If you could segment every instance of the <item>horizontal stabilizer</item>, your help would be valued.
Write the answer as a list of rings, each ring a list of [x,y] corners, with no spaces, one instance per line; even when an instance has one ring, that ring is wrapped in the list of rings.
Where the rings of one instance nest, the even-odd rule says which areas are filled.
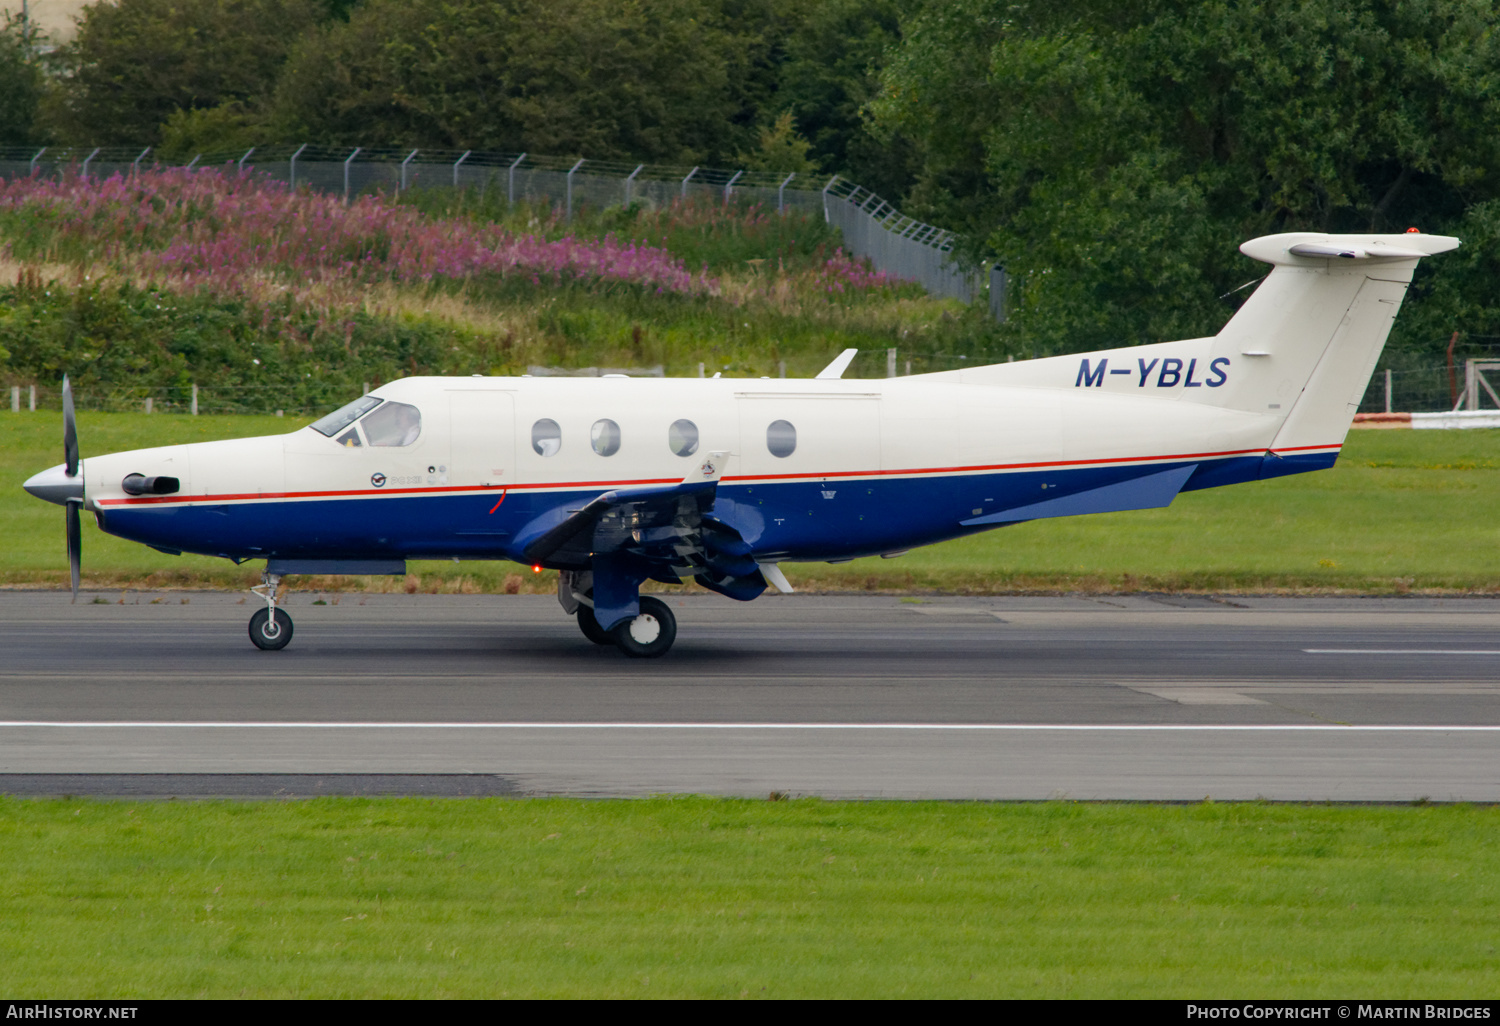
[[[984,526],[1046,518],[1164,507],[1169,505],[1195,470],[1198,464],[1178,467],[1115,484],[984,516],[961,521],[961,526]]]

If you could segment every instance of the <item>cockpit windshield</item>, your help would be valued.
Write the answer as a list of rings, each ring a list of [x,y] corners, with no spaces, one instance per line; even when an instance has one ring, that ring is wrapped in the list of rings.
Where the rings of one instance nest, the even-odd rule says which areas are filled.
[[[371,396],[363,396],[310,425],[313,429],[330,438],[381,403],[381,399]]]

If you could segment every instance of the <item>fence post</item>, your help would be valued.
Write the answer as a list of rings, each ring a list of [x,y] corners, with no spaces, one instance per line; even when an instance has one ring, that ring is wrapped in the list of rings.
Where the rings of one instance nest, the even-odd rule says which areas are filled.
[[[739,170],[734,175],[726,184],[724,188],[724,199],[726,203],[729,201],[734,183],[744,174],[744,170]]]
[[[566,220],[571,222],[572,218],[573,178],[574,174],[585,162],[582,158],[568,171],[566,179]]]
[[[895,348],[887,348],[887,378],[893,378],[897,376],[897,356],[898,350]]]
[[[201,157],[201,154],[197,154],[192,159],[186,167],[185,169],[190,170],[193,168]]]
[[[81,170],[82,177],[88,178],[88,166],[91,161],[100,151],[102,147],[96,147],[84,161]]]
[[[42,147],[34,156],[31,160],[30,165],[30,174],[34,176],[37,170],[37,165],[41,157],[49,147]]]
[[[513,207],[515,203],[514,192],[514,180],[515,172],[527,155],[527,152],[522,152],[508,168],[508,189],[507,193],[508,207]]]
[[[687,195],[687,187],[689,182],[699,169],[696,165],[681,182],[681,197],[685,202]]]
[[[1479,407],[1477,381],[1477,373],[1474,360],[1470,359],[1465,361],[1465,395],[1466,399],[1465,408],[1470,411],[1476,411]]]
[[[838,179],[839,175],[834,175],[825,186],[822,192],[822,201],[825,217],[825,223],[831,223],[828,207],[828,197],[829,191]]]
[[[783,216],[785,212],[784,201],[784,192],[787,185],[796,177],[796,173],[790,173],[787,177],[781,184],[778,190],[778,214]]]
[[[11,412],[16,413],[20,413],[20,386],[11,386]]]
[[[1384,375],[1385,381],[1385,412],[1388,414],[1392,412],[1392,370],[1387,368]]]
[[[405,192],[409,188],[408,179],[408,166],[410,162],[417,155],[418,150],[414,149],[401,164],[400,191]]]
[[[466,150],[455,162],[453,169],[453,185],[456,189],[459,185],[459,169],[465,160],[470,156],[472,151]]]
[[[144,401],[144,412],[147,414],[153,414],[153,397],[146,397]]]
[[[780,360],[778,363],[778,376],[783,379],[786,378],[786,364],[785,360]]]
[[[35,413],[37,405],[37,393],[36,386],[34,383],[29,386],[29,410]]]
[[[633,182],[645,165],[641,163],[627,178],[625,182],[625,206],[629,207],[632,201]]]
[[[191,385],[191,402],[190,409],[192,417],[199,415],[199,388],[197,384]]]
[[[132,176],[138,176],[139,166],[140,162],[151,150],[151,146],[144,149],[132,163]]]
[[[356,147],[344,162],[344,202],[347,207],[350,201],[350,169],[352,161],[356,158],[362,147]]]
[[[290,159],[290,188],[295,190],[296,186],[296,160],[307,147],[308,144],[302,144],[293,154]]]
[[[237,164],[237,170],[243,174],[245,163],[253,153],[256,147],[251,147],[240,159]]]

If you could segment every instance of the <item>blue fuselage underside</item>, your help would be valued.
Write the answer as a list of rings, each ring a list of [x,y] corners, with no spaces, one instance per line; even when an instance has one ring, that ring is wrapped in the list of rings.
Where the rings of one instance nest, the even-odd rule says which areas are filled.
[[[960,521],[1092,491],[1177,467],[1197,465],[1183,492],[1332,467],[1336,452],[1283,456],[1245,455],[1212,460],[1105,466],[1081,466],[911,477],[860,477],[724,483],[719,486],[713,516],[737,530],[758,557],[797,561],[844,559],[906,549],[984,531],[988,526],[964,527]],[[579,509],[610,486],[573,490],[508,489],[494,490],[388,496],[280,499],[216,503],[206,500],[111,507],[100,520],[106,532],[157,547],[238,559],[421,559],[425,558],[524,559],[513,542],[535,520],[559,509]]]

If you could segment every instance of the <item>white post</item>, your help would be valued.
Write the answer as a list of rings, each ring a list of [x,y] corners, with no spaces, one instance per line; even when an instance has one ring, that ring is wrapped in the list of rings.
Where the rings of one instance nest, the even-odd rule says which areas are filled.
[[[726,184],[724,190],[724,198],[727,203],[730,198],[734,182],[744,175],[744,170],[739,170],[734,175]]]
[[[87,158],[86,157],[83,163],[81,172],[83,177],[88,178],[88,165],[100,151],[101,147],[96,147]]]
[[[696,174],[699,169],[696,165],[681,182],[681,196],[684,201],[687,195],[687,187],[689,182]]]
[[[132,163],[132,175],[137,177],[139,170],[139,164],[144,157],[149,154],[151,147],[148,147],[144,149]]]
[[[279,409],[274,412],[276,417],[280,418],[284,416],[284,410]]]
[[[239,159],[237,166],[237,171],[243,172],[245,163],[253,153],[256,147],[252,147]]]
[[[1385,379],[1385,412],[1388,414],[1392,412],[1392,370],[1387,368],[1384,375]]]
[[[515,172],[527,155],[524,151],[517,158],[509,167],[508,172],[508,206],[514,206],[515,202],[514,191],[514,180]]]
[[[791,173],[787,177],[781,184],[778,190],[778,214],[784,214],[784,192],[787,185],[796,177],[795,173]]]
[[[189,163],[186,167],[186,169],[191,170],[196,164],[201,157],[201,154],[197,154]]]
[[[698,378],[705,378],[705,362],[699,362],[698,367]]]
[[[629,207],[633,198],[633,182],[637,176],[644,167],[644,164],[640,164],[625,180],[625,199],[624,206]]]
[[[144,412],[149,415],[153,413],[153,397],[147,397],[144,401]]]
[[[30,163],[30,174],[35,176],[37,169],[37,165],[41,157],[46,151],[48,147],[42,147],[34,156]]]
[[[895,348],[887,348],[887,378],[893,378],[897,376],[897,354],[898,350]]]
[[[414,149],[401,164],[401,171],[400,188],[402,192],[406,191],[409,187],[408,178],[408,166],[410,162],[417,155],[418,150]]]
[[[453,166],[453,185],[456,189],[459,184],[459,169],[465,160],[470,156],[472,151],[466,150],[455,162]]]
[[[356,147],[344,163],[344,202],[346,206],[350,203],[350,169],[352,162],[362,150],[362,147]]]
[[[370,386],[368,381],[362,383],[361,395],[367,395],[370,391]]]
[[[825,222],[829,222],[828,205],[828,195],[829,191],[838,179],[839,175],[834,175],[825,186],[822,192],[823,205],[825,216]]]
[[[35,412],[37,407],[37,393],[36,386],[34,383],[29,386],[29,408],[30,412]]]
[[[16,413],[20,412],[20,386],[11,386],[11,412]]]
[[[786,378],[786,362],[783,360],[778,361],[778,376],[783,379]]]
[[[582,158],[568,171],[566,179],[566,220],[571,222],[572,218],[573,177],[575,173],[585,162]]]
[[[293,154],[290,159],[290,187],[295,191],[296,183],[296,175],[295,168],[297,159],[306,148],[308,144],[302,144]]]
[[[191,386],[191,415],[196,417],[199,413],[199,388],[196,383]]]

